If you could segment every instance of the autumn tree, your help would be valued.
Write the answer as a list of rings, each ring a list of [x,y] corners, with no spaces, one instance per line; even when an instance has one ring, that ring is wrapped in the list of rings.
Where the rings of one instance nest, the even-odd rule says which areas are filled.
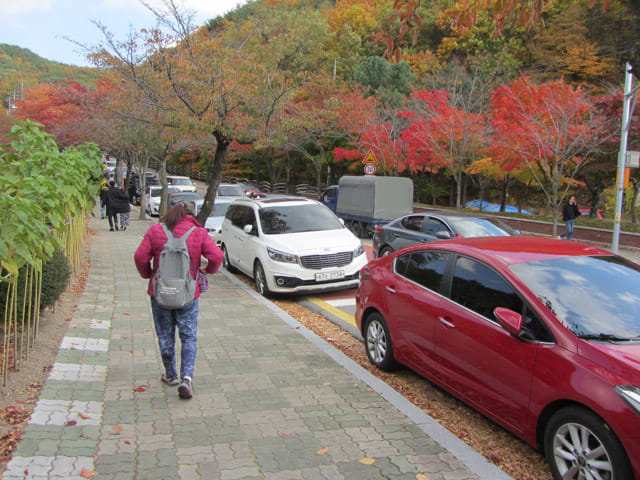
[[[286,106],[282,122],[282,130],[285,136],[279,148],[284,151],[290,150],[301,155],[313,165],[316,175],[316,187],[320,188],[322,171],[328,160],[329,155],[340,142],[346,142],[355,145],[374,117],[377,104],[375,97],[366,97],[358,90],[351,90],[345,85],[325,77],[317,77],[307,83]]]
[[[486,156],[485,150],[490,142],[489,127],[485,114],[488,104],[487,87],[491,84],[486,82],[478,73],[470,74],[462,69],[451,69],[451,75],[433,76],[434,85],[442,85],[440,89],[415,90],[412,94],[411,110],[406,113],[412,122],[402,135],[414,149],[423,149],[429,152],[441,167],[446,168],[456,184],[456,209],[461,207],[463,181],[466,169],[471,163]]]
[[[601,150],[605,135],[601,118],[592,114],[591,106],[582,89],[572,87],[561,81],[537,85],[531,82],[528,77],[523,76],[517,80],[496,90],[492,98],[492,124],[495,131],[495,140],[497,144],[516,153],[512,159],[518,165],[522,163],[526,164],[545,195],[552,209],[554,222],[553,233],[556,234],[558,213],[578,172],[595,159],[595,153]]]

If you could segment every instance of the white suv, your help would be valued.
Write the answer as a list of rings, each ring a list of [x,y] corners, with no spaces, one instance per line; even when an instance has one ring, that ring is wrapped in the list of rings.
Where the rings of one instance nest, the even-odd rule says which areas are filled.
[[[175,176],[167,176],[167,183],[171,186],[182,192],[196,192],[196,187],[193,183],[189,177],[183,176]]]
[[[363,244],[328,208],[318,202],[301,197],[272,196],[260,199],[235,199],[229,207],[222,225],[221,246],[224,253],[224,266],[231,272],[238,270],[253,278],[258,292],[266,296],[272,293],[294,293],[308,291],[332,290],[356,287],[359,282],[359,271],[367,262]]]

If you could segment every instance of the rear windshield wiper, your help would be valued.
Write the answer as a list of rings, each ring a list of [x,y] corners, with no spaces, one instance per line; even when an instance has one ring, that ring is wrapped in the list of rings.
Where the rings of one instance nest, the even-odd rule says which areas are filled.
[[[626,342],[630,341],[639,340],[640,337],[620,337],[615,335],[603,333],[597,334],[590,334],[578,335],[579,338],[586,340],[604,341],[613,342]]]

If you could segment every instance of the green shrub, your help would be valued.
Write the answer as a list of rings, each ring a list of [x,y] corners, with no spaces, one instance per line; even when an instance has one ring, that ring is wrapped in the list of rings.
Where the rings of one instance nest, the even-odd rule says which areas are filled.
[[[51,259],[43,264],[41,302],[41,310],[47,307],[53,306],[60,297],[60,295],[66,290],[71,273],[69,263],[64,253],[60,250],[56,250]]]
[[[43,264],[40,306],[41,310],[47,307],[54,305],[62,293],[66,290],[71,274],[70,266],[66,257],[62,250],[55,250],[53,256]],[[25,288],[25,284],[27,280],[27,266],[23,266],[19,271],[17,294],[17,318],[21,320],[24,304]],[[0,306],[3,308],[0,314],[4,319],[5,309],[8,300],[9,282],[0,282]],[[35,295],[31,295],[32,311],[36,299]],[[2,274],[6,274],[5,270]]]

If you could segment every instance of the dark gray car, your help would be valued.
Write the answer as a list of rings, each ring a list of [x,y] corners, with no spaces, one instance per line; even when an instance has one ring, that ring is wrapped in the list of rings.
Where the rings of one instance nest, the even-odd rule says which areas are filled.
[[[490,217],[419,213],[401,217],[376,229],[372,239],[374,257],[383,256],[402,248],[416,244],[461,237],[509,236],[520,235],[520,232],[511,228],[498,219]]]

